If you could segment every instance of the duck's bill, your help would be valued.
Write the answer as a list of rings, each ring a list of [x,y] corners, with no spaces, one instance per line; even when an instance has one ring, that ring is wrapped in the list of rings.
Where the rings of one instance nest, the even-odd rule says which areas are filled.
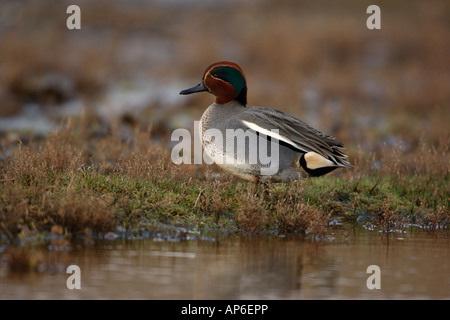
[[[185,95],[194,93],[199,92],[208,91],[202,80],[202,82],[201,82],[195,86],[184,90],[180,91],[180,94]]]

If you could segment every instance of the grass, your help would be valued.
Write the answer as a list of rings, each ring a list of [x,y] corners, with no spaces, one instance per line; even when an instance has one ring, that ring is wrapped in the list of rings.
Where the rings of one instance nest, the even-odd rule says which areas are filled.
[[[30,235],[49,234],[56,231],[70,239],[87,233],[95,236],[120,230],[128,236],[135,236],[162,226],[180,226],[206,233],[246,234],[299,232],[319,236],[323,235],[329,222],[337,218],[352,222],[363,217],[384,231],[406,227],[408,222],[430,229],[449,227],[449,198],[448,143],[442,151],[431,149],[403,163],[401,151],[382,160],[382,168],[376,169],[371,165],[372,159],[359,154],[349,155],[357,167],[323,177],[308,179],[289,184],[271,184],[269,195],[253,196],[251,184],[221,173],[219,178],[211,178],[214,167],[175,165],[171,163],[169,150],[151,140],[150,132],[136,132],[133,141],[123,142],[111,132],[98,139],[87,139],[88,133],[81,130],[87,126],[69,121],[62,129],[52,132],[47,139],[39,144],[24,145],[20,143],[12,156],[1,161],[0,190],[0,221],[2,240],[15,243]],[[107,152],[107,146],[120,146],[122,153],[116,153],[113,147]]]

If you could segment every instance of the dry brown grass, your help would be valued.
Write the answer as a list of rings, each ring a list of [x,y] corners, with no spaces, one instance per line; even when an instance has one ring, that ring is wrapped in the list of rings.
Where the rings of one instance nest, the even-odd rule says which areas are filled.
[[[404,231],[413,224],[430,231],[447,229],[449,218],[449,172],[441,169],[448,166],[448,148],[421,146],[422,153],[410,159],[403,149],[385,148],[384,157],[378,160],[374,154],[358,153],[353,157],[354,168],[317,179],[309,179],[295,183],[269,185],[270,195],[252,196],[252,185],[222,173],[218,178],[211,178],[216,174],[214,166],[205,170],[204,166],[176,166],[171,163],[168,149],[152,141],[149,131],[136,131],[131,140],[124,141],[112,130],[105,130],[105,134],[90,140],[90,126],[82,122],[70,121],[59,130],[52,132],[46,140],[28,145],[20,143],[12,156],[1,161],[0,182],[0,232],[2,239],[12,244],[44,237],[53,232],[66,239],[76,240],[79,235],[93,237],[110,231],[125,230],[127,235],[139,234],[144,230],[152,230],[160,224],[185,226],[207,233],[273,234],[302,233],[314,239],[326,237],[330,221],[336,218],[353,221],[362,216],[385,233]],[[21,251],[7,253],[10,261],[19,268],[36,268],[31,248],[30,257],[26,258]]]
[[[301,202],[299,202],[292,204],[289,199],[284,199],[276,204],[275,209],[276,213],[274,217],[275,223],[279,232],[283,233],[302,232],[306,232],[311,234],[316,237],[323,237],[326,233],[326,228],[330,219],[330,213],[324,212],[314,207]]]
[[[242,202],[240,202],[236,211],[234,218],[237,228],[246,234],[255,234],[265,232],[270,230],[270,214],[268,211],[262,198],[255,197],[251,194],[247,194],[242,197]]]

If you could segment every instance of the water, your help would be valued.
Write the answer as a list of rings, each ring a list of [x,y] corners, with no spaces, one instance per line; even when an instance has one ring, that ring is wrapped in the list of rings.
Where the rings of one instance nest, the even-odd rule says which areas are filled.
[[[443,231],[432,233],[421,231],[387,234],[362,229],[342,226],[334,228],[323,240],[312,240],[300,235],[282,236],[222,237],[215,240],[155,241],[151,238],[135,240],[116,239],[83,246],[69,252],[61,248],[50,250],[46,253],[53,266],[44,272],[22,273],[8,271],[5,264],[0,265],[0,299],[7,299],[450,299],[449,249],[450,233]],[[65,273],[68,264],[77,264],[80,268],[81,290],[67,290],[66,281],[70,275]],[[365,273],[370,265],[379,265],[381,289],[368,289],[366,283],[371,274]]]

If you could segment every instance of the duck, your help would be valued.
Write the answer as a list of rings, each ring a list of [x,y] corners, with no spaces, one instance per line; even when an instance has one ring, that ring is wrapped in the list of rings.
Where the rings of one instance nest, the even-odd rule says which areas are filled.
[[[208,92],[215,96],[214,102],[206,109],[201,117],[198,127],[198,132],[203,150],[219,167],[235,176],[254,183],[253,193],[257,194],[259,184],[264,183],[264,193],[268,192],[268,182],[288,182],[295,181],[308,177],[315,177],[324,175],[338,168],[352,167],[344,150],[344,144],[330,135],[325,134],[294,117],[278,110],[260,106],[247,107],[247,82],[243,70],[237,63],[229,61],[219,61],[208,66],[203,74],[202,80],[197,85],[181,91],[180,95],[186,95],[202,92]],[[273,157],[276,167],[255,153],[260,153],[264,150]],[[239,135],[229,135],[228,132],[241,133],[244,142],[231,144],[230,140]]]

